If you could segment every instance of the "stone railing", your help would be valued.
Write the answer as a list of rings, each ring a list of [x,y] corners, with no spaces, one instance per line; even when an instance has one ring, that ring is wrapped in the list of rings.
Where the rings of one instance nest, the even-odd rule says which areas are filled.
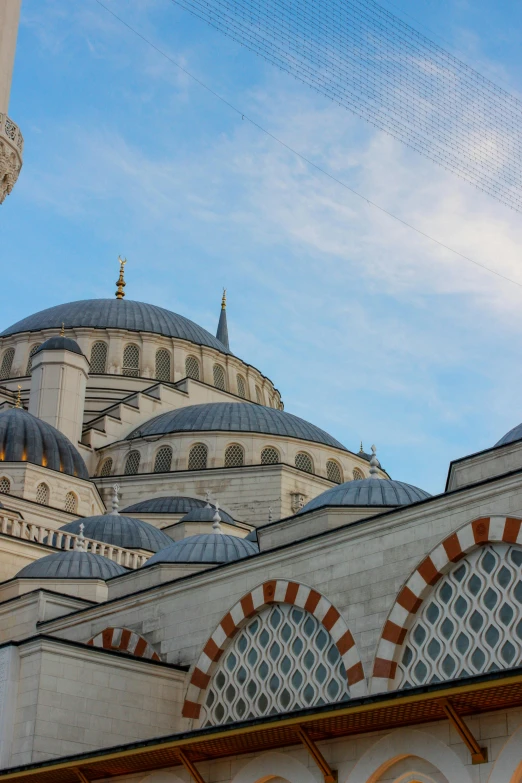
[[[22,157],[24,141],[21,133],[17,125],[5,113],[0,113],[0,204],[4,201],[5,197],[10,194],[16,182],[22,166]]]
[[[149,556],[137,553],[131,550],[90,539],[71,533],[28,522],[16,517],[5,514],[0,511],[0,532],[17,538],[36,543],[50,545],[59,550],[76,550],[76,540],[80,538],[81,548],[85,551],[101,555],[129,569],[136,569],[140,567],[147,561]]]

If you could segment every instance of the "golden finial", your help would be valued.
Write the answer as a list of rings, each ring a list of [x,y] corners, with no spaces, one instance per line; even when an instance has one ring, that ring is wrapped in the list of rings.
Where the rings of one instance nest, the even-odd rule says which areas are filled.
[[[361,440],[360,447],[360,452],[364,452],[363,443]]]
[[[60,332],[60,336],[63,337],[65,336],[65,325],[63,321],[62,324]]]
[[[20,384],[18,384],[18,389],[17,398],[16,402],[15,407],[20,409],[24,406],[22,406],[21,395],[21,390],[22,388]]]
[[[223,288],[222,303],[222,310],[225,310],[226,308],[226,288]]]
[[[119,255],[118,258],[120,265],[120,272],[118,281],[116,282],[117,288],[116,295],[115,293],[116,298],[121,299],[125,296],[124,288],[126,284],[124,278],[124,267],[127,262],[127,258],[123,259]]]

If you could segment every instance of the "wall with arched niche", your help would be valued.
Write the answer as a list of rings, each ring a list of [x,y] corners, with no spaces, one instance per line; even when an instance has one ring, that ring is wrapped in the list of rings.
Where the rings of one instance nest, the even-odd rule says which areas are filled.
[[[246,763],[232,779],[231,783],[278,783],[282,781],[290,783],[318,783],[319,778],[315,777],[308,768],[292,756],[276,752],[267,752]]]

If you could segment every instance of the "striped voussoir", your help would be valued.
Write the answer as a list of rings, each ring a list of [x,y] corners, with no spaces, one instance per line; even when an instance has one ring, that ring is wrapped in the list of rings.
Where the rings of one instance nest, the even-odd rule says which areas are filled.
[[[302,584],[290,581],[277,579],[265,582],[241,598],[223,618],[205,645],[192,674],[182,712],[184,717],[198,720],[201,709],[201,699],[208,686],[217,663],[223,654],[228,643],[245,623],[265,606],[274,603],[292,604],[311,613],[323,626],[336,644],[345,666],[350,693],[354,697],[365,696],[367,691],[363,668],[354,639],[339,612],[323,595],[311,588]]]
[[[120,651],[144,659],[159,661],[160,657],[151,645],[143,637],[127,628],[109,627],[89,640],[86,644],[96,647]]]
[[[522,544],[522,519],[500,516],[492,516],[479,518],[466,524],[443,540],[418,566],[400,591],[384,625],[374,664],[370,688],[371,694],[392,690],[397,668],[397,660],[408,629],[414,617],[431,589],[450,568],[452,564],[457,562],[478,546],[490,543]]]

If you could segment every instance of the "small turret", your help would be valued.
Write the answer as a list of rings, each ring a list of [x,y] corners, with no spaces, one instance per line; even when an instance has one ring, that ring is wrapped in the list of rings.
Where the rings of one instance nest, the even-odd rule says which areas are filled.
[[[226,311],[226,289],[223,289],[223,294],[222,298],[221,311],[216,335],[217,339],[229,350],[230,350],[228,333],[228,329]]]

